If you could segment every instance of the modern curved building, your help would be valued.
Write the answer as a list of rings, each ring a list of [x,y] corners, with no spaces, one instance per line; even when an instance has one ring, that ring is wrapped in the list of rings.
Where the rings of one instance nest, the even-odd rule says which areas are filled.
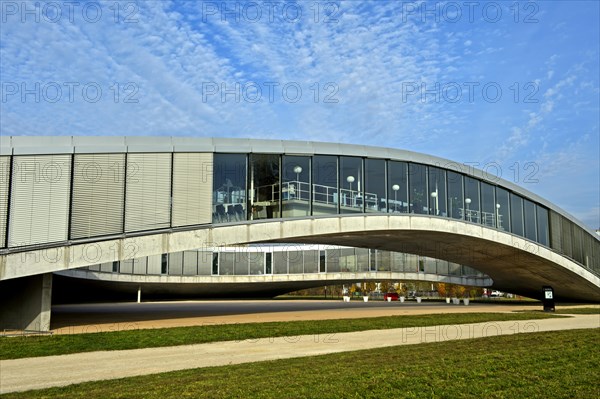
[[[225,246],[261,243],[294,243],[332,245],[407,253],[448,261],[475,269],[492,279],[494,288],[538,298],[543,286],[552,286],[558,299],[600,302],[600,241],[597,235],[563,210],[523,188],[497,177],[497,168],[481,170],[436,157],[396,149],[328,143],[270,140],[153,137],[65,137],[0,137],[0,280],[5,321],[7,309],[22,315],[19,324],[45,326],[50,300],[52,273],[128,261],[159,256],[160,261],[171,254]],[[326,273],[330,282],[368,279],[370,270],[329,272],[318,269],[306,276],[287,272],[288,288],[294,280],[323,285],[318,273]],[[246,284],[278,284],[277,276],[264,269],[259,281],[249,277]],[[210,274],[216,284],[223,277]],[[168,265],[159,274],[168,274]]]

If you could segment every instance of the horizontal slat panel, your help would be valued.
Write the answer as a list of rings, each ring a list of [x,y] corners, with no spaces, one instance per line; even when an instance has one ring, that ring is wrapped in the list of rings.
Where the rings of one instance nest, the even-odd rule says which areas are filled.
[[[71,157],[67,155],[41,155],[37,156],[14,156],[9,225],[9,247],[62,241],[67,240],[69,195],[70,189]]]
[[[75,159],[71,235],[74,239],[122,233],[123,227],[123,209],[125,158],[125,154],[76,154]]]
[[[9,183],[10,161],[10,156],[1,156],[0,159],[0,247],[6,247],[6,232],[8,212],[8,199]]]
[[[175,153],[173,161],[173,211],[172,226],[181,226],[211,223],[212,219],[212,200],[211,196],[212,190],[213,169],[212,153]]]
[[[126,200],[125,223],[126,232],[137,231],[143,231],[170,227],[171,167],[171,153],[134,153],[127,156]]]

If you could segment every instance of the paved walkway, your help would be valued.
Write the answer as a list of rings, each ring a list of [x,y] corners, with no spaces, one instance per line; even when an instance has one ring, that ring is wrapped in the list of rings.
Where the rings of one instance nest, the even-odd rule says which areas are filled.
[[[83,353],[68,355],[0,361],[0,393],[4,393],[67,385],[81,382],[119,378],[186,369],[219,366],[251,362],[309,356],[383,347],[475,338],[523,333],[591,328],[600,328],[600,315],[578,315],[570,318],[522,321],[490,322],[482,323],[368,331],[345,333],[257,339],[171,347]]]

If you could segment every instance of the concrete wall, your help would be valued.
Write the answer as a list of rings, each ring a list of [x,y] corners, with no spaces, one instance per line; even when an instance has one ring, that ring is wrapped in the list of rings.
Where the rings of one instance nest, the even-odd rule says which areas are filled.
[[[0,329],[48,331],[50,328],[50,320],[52,289],[52,273],[32,276],[0,282],[0,302],[2,305],[0,308]]]

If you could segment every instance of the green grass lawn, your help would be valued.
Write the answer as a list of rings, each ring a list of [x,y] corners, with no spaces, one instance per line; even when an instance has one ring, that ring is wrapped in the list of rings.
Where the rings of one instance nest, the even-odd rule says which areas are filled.
[[[258,323],[218,325],[156,329],[145,329],[84,334],[20,337],[0,337],[0,360],[19,358],[55,355],[103,350],[118,350],[193,344],[221,341],[240,340],[284,336],[321,334],[379,329],[414,327],[496,321],[541,319],[553,317],[561,317],[549,314],[533,312],[529,313],[495,313],[443,314],[408,316],[396,316],[356,319]]]
[[[459,341],[403,346],[319,356],[172,372],[117,380],[86,383],[66,387],[6,395],[5,398],[84,398],[88,399],[133,398],[163,399],[172,398],[451,398],[562,398],[595,399],[600,396],[600,352],[598,348],[600,329],[521,334]]]

